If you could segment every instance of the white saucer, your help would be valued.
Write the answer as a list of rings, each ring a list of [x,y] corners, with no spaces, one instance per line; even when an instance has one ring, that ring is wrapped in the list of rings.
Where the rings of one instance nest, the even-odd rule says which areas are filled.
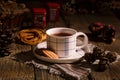
[[[80,49],[81,50],[76,50],[78,51],[74,54],[71,54],[70,57],[65,58],[53,59],[47,57],[41,56],[35,53],[35,49],[38,48],[38,49],[42,48],[46,48],[47,46],[46,41],[41,43],[40,43],[34,48],[33,53],[35,56],[37,58],[44,61],[54,63],[73,63],[79,60],[84,56],[85,52],[84,51]]]

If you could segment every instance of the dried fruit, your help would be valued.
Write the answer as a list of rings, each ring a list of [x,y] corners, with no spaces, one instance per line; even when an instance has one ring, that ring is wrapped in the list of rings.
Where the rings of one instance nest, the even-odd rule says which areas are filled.
[[[117,57],[116,52],[108,52],[106,55],[106,56],[108,59],[110,63],[115,61]]]
[[[108,43],[114,42],[115,40],[115,32],[116,34],[115,26],[108,24],[107,25],[102,23],[103,22],[96,22],[89,25],[91,26],[88,27],[92,34],[92,36],[94,39],[98,38]]]
[[[93,52],[91,53],[86,53],[84,57],[84,58],[87,62],[92,64],[94,62],[97,60],[99,60],[98,67],[97,66],[97,71],[102,71],[106,70],[108,64],[113,62],[117,59],[117,55],[116,52],[107,51],[107,52],[104,50],[98,47],[94,47],[93,50]]]

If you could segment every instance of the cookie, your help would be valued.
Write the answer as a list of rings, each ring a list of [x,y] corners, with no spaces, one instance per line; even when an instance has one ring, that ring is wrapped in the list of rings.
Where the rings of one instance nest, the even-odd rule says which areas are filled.
[[[52,59],[58,59],[58,55],[51,51],[52,50],[44,49],[37,49],[35,52],[40,55],[43,56],[48,57]]]

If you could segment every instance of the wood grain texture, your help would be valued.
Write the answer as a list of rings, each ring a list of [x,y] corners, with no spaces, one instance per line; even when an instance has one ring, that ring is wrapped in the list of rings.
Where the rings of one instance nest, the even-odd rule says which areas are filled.
[[[11,60],[10,57],[4,57],[6,58],[1,58],[0,61],[0,79],[3,80],[33,80],[34,78],[34,74],[33,67],[31,66],[26,65],[22,63]]]

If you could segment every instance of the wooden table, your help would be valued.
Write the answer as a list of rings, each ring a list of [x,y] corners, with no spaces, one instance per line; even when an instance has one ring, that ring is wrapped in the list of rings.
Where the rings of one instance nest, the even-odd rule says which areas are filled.
[[[17,52],[15,51],[9,56],[4,57],[0,58],[0,80],[65,80],[64,78],[51,74],[50,75],[47,71],[38,69],[36,68],[32,65],[27,65],[21,61],[19,60],[17,61],[12,58],[17,55],[17,56],[21,58],[21,60],[25,58],[21,56],[28,56],[29,58],[29,54],[33,54],[32,53],[31,49],[32,50],[31,46],[27,45],[21,45],[23,46],[27,46],[27,48],[29,52],[26,53],[26,52],[19,53],[19,51]],[[96,42],[88,40],[90,41],[88,42],[96,45],[104,49],[112,51],[116,51],[119,55],[120,53],[120,20],[119,20],[113,15],[93,15],[89,14],[85,15],[80,15],[80,14],[78,15],[64,16],[64,21],[63,18],[60,18],[60,21],[55,23],[49,23],[47,24],[47,28],[56,27],[65,27],[69,24],[70,25],[66,27],[70,27],[82,32],[89,33],[88,26],[93,22],[100,21],[106,24],[112,24],[116,26],[117,33],[116,34],[116,41],[111,44],[107,44],[102,42]],[[92,69],[92,73],[95,79],[98,80],[120,80],[120,61],[114,63],[112,63],[108,69],[103,72],[97,72],[93,70]],[[13,44],[12,49],[17,48],[16,45]],[[23,48],[20,49],[24,49],[21,51],[27,50]],[[67,21],[67,25],[66,23]]]

